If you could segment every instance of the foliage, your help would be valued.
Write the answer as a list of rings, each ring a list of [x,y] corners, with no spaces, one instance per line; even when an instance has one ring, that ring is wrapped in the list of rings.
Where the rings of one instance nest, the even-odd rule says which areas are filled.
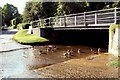
[[[58,4],[57,13],[58,17],[60,15],[71,14],[83,12],[85,11],[88,5],[88,3],[86,2],[59,2]]]
[[[17,29],[20,30],[24,29],[28,29],[30,24],[28,23],[20,23],[17,25]]]
[[[7,4],[3,6],[2,11],[4,22],[7,26],[10,26],[11,23],[10,22],[13,18],[17,17],[21,14],[18,13],[18,11],[17,7],[16,7],[12,5],[7,3]]]
[[[21,43],[25,44],[36,43],[49,41],[46,39],[41,37],[31,34],[26,33],[29,31],[26,29],[25,30],[21,30],[14,35],[13,39],[18,42]]]
[[[23,22],[22,21],[21,17],[17,17],[11,20],[11,25],[16,25],[16,27],[19,23]]]
[[[34,3],[30,2],[27,2],[24,10],[23,17],[23,22],[28,22],[33,20],[32,13],[31,14],[32,4]]]
[[[30,1],[27,3],[26,4],[23,16],[23,22],[28,22],[40,19],[41,18],[45,18],[49,17],[54,16],[54,15],[56,11],[55,11],[57,7],[54,6],[56,6],[55,3],[56,2],[46,2],[46,3],[38,1],[39,2],[34,2]]]
[[[2,7],[0,7],[0,28],[2,25]]]
[[[18,27],[15,25],[13,25],[8,27],[11,29],[16,29]]]
[[[120,1],[119,2],[115,2],[115,3],[111,5],[114,7],[120,7]]]

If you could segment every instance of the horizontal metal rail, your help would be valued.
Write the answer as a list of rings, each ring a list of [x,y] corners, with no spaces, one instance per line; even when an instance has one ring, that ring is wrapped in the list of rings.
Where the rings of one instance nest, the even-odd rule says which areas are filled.
[[[67,15],[61,16],[51,17],[43,19],[35,20],[37,21],[32,21],[33,28],[34,27],[46,27],[44,26],[51,27],[66,27],[75,26],[73,27],[80,26],[86,26],[93,25],[97,25],[101,26],[106,24],[108,25],[113,24],[120,23],[120,8],[116,8],[116,7],[114,8],[106,9],[94,11],[92,11],[81,13]]]

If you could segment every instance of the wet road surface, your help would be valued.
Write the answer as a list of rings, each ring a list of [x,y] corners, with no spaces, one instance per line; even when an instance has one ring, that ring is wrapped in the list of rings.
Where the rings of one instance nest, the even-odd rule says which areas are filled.
[[[14,74],[18,71],[24,70],[22,69],[24,65],[23,62],[21,61],[22,59],[22,57],[20,57],[21,53],[22,53],[26,50],[23,49],[28,49],[32,47],[30,46],[22,45],[17,43],[12,39],[13,35],[18,31],[16,30],[3,30],[5,31],[0,31],[0,78]],[[21,65],[22,63],[23,65]]]
[[[50,75],[51,77],[55,77],[55,76],[53,76],[51,76],[57,74],[56,75],[56,77],[63,77],[64,74],[68,75],[70,70],[69,69],[71,69],[72,71],[72,65],[73,63],[77,70],[78,69],[80,65],[77,66],[77,63],[75,63],[80,61],[76,59],[81,59],[94,60],[95,57],[89,58],[89,56],[93,56],[98,54],[93,53],[96,52],[97,52],[98,49],[97,48],[93,48],[84,46],[71,46],[57,45],[53,45],[37,46],[21,45],[12,40],[12,35],[13,37],[14,33],[13,34],[11,30],[11,34],[7,32],[3,32],[0,36],[0,78],[7,77],[22,77],[24,78],[29,77],[27,78],[31,77],[33,78],[38,77],[42,78],[43,77],[49,77],[49,76],[45,76],[45,75],[49,75],[50,72],[52,74]],[[68,50],[72,50],[72,55],[70,56],[65,56],[65,54]],[[102,54],[108,50],[104,49],[101,49],[101,53],[99,54]],[[72,62],[70,61],[70,64],[68,65],[64,64],[67,63],[64,61],[68,61],[69,63],[69,59],[70,60],[74,60]],[[72,73],[70,73],[71,77],[74,76],[71,74],[76,73],[76,71],[78,70],[74,71],[74,67]],[[68,68],[68,74],[66,74],[65,69],[67,69],[67,66],[69,66]],[[103,61],[106,60],[106,56],[103,56]],[[81,64],[88,64],[83,62],[87,60],[83,60]],[[49,50],[47,49],[51,47],[54,49]],[[62,68],[62,73],[59,73],[59,72]],[[38,73],[34,73],[35,69],[37,72]],[[80,54],[78,51],[80,48]],[[57,63],[59,64],[60,62],[60,65],[57,65]],[[50,66],[49,70],[47,67],[49,67]],[[92,50],[93,52],[91,52],[91,48]],[[55,48],[52,47],[55,46]],[[55,66],[53,65],[54,63],[55,65]],[[58,67],[61,66],[63,67]],[[44,74],[43,76],[42,73]],[[16,30],[15,32],[17,32]],[[26,75],[28,76],[25,76]]]

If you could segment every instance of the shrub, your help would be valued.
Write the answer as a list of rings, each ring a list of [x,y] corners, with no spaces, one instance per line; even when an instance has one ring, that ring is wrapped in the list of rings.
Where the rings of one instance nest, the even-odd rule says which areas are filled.
[[[17,26],[18,31],[19,30],[24,29],[28,29],[30,25],[29,23],[19,23]]]

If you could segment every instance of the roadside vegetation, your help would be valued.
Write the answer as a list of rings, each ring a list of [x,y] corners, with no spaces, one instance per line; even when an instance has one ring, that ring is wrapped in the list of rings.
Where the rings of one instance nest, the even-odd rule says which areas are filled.
[[[37,36],[33,34],[28,34],[27,32],[29,31],[26,29],[22,30],[21,30],[14,35],[13,38],[13,39],[19,43],[26,44],[39,43],[43,42],[47,42],[48,40],[42,37]]]

